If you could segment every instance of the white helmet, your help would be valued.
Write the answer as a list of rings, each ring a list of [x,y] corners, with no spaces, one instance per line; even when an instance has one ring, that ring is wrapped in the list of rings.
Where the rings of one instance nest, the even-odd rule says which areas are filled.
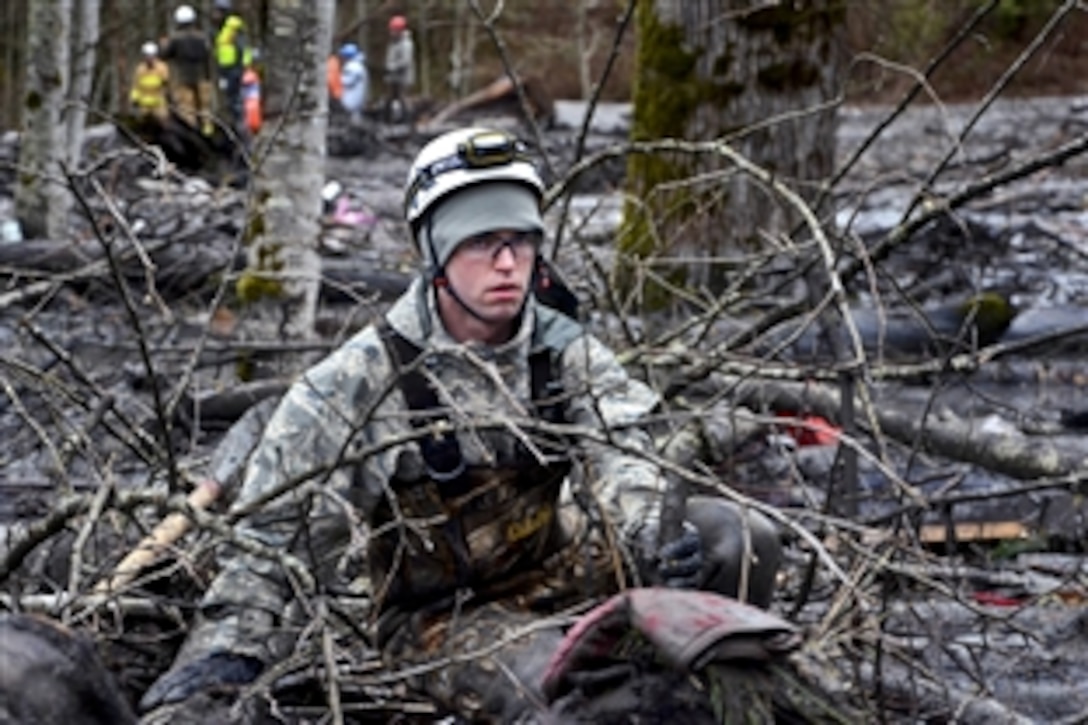
[[[525,143],[506,132],[482,128],[467,128],[446,133],[432,140],[420,151],[410,168],[405,189],[405,218],[414,229],[417,223],[438,200],[461,188],[486,181],[514,181],[528,186],[541,198],[544,191],[544,183],[536,167],[529,157],[529,150]]]
[[[156,43],[148,41],[144,43],[141,48],[141,52],[144,56],[148,57],[152,57],[158,55],[158,47]]]
[[[182,25],[192,23],[196,21],[196,13],[192,6],[188,5],[181,5],[175,10],[174,17],[176,23]]]

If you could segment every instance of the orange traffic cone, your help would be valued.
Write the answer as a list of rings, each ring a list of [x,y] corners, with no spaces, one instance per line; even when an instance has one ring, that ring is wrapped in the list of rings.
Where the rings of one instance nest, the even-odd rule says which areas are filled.
[[[262,126],[263,118],[261,109],[260,86],[260,79],[256,71],[251,67],[244,72],[242,79],[242,92],[245,124],[248,131],[252,134],[257,134]]]

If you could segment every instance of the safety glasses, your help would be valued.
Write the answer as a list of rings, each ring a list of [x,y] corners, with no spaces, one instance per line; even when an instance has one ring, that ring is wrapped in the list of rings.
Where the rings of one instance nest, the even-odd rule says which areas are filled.
[[[542,243],[543,237],[542,233],[538,231],[506,231],[490,232],[467,238],[459,244],[455,253],[462,255],[469,260],[493,263],[497,260],[503,249],[509,249],[516,259],[533,259]]]

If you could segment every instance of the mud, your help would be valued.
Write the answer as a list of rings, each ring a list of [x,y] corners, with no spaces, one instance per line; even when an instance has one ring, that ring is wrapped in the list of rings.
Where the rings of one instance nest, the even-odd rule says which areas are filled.
[[[240,372],[263,381],[285,380],[382,310],[416,265],[401,218],[401,189],[413,151],[437,130],[371,127],[354,136],[340,127],[327,168],[357,212],[353,223],[337,222],[330,207],[321,247],[328,265],[383,270],[385,285],[357,284],[324,299],[320,340],[297,348],[277,340],[275,310],[235,324],[244,311],[228,297],[214,310],[215,280],[193,275],[175,258],[168,284],[149,286],[143,273],[126,278],[136,296],[126,304],[111,274],[87,275],[21,298],[5,297],[0,312],[0,340],[4,345],[0,430],[6,442],[0,468],[0,554],[10,558],[13,544],[37,541],[5,584],[8,608],[16,597],[85,591],[125,553],[117,538],[131,542],[162,514],[170,482],[160,442],[168,440],[177,465],[196,474],[204,470],[230,419],[201,417],[199,401],[240,383]],[[930,495],[956,490],[980,495],[955,510],[1031,522],[1051,517],[1034,539],[962,545],[955,555],[914,547],[904,561],[881,547],[841,554],[867,575],[848,616],[836,617],[843,583],[821,569],[805,586],[808,553],[794,540],[777,607],[796,616],[843,668],[836,674],[862,698],[877,698],[871,642],[882,642],[888,657],[884,710],[907,721],[950,721],[968,692],[990,715],[1005,708],[1038,722],[1072,722],[1088,709],[1088,659],[1084,620],[1088,574],[1084,568],[1083,464],[1070,484],[989,501],[986,495],[1025,483],[984,469],[894,446],[888,457],[896,471]],[[1042,331],[1069,331],[1088,319],[1088,164],[1081,155],[993,189],[922,229],[888,259],[885,274],[851,280],[848,291],[857,307],[900,309],[906,295],[923,305],[988,288],[1006,289],[1021,311],[1002,341],[1026,341]],[[960,140],[978,107],[916,108],[889,126],[838,185],[827,213],[842,246],[871,245],[900,223],[923,182],[947,156],[949,165],[925,190],[945,195],[1081,138],[1088,129],[1088,102],[1073,97],[999,102]],[[1083,432],[1066,423],[1088,408],[1088,376],[1081,369],[1088,336],[1084,330],[1005,358],[1011,364],[1037,365],[1038,375],[881,383],[874,387],[876,405],[955,416],[1024,438],[1056,443],[1088,460]],[[242,190],[212,187],[193,177],[155,178],[146,162],[120,163],[111,193],[148,240],[165,240],[171,248],[233,262],[246,201]],[[167,602],[136,619],[85,619],[78,624],[97,635],[111,665],[130,664],[120,683],[133,699],[176,648],[208,571],[207,541],[199,540],[191,557],[165,564],[164,579],[136,591]],[[600,301],[612,255],[608,241],[619,217],[622,163],[613,160],[581,178],[572,202],[558,262],[590,309],[589,322],[620,349],[633,348]],[[821,510],[827,477],[837,464],[837,448],[797,449],[775,438],[752,451],[754,494],[787,506]],[[891,529],[902,500],[887,471],[862,461],[863,521]],[[558,103],[556,122],[540,139],[556,179],[573,163],[582,105]],[[891,110],[884,108],[844,109],[838,149],[843,163]],[[626,108],[606,105],[591,126],[587,154],[623,142]],[[4,296],[41,282],[42,274],[17,266],[4,270]],[[188,419],[174,417],[164,433],[160,413],[184,379]],[[84,495],[78,514],[38,533],[33,527],[57,514],[72,493]],[[106,490],[158,497],[147,506],[121,506]],[[0,177],[0,220],[10,213],[11,177]],[[84,223],[72,224],[76,249],[97,245]],[[515,119],[494,116],[475,121],[526,131]],[[882,570],[872,561],[882,551],[899,566]],[[917,521],[942,521],[949,511],[923,511]],[[970,574],[968,567],[1009,573],[1005,579]],[[897,602],[893,617],[881,618],[884,600]],[[557,229],[561,204],[548,212],[548,223]],[[635,330],[649,339],[652,326],[634,321]],[[53,605],[46,610],[68,617],[73,611]],[[95,499],[100,517],[86,525]],[[929,668],[895,669],[912,660]],[[1039,552],[1059,558],[1039,564]],[[55,273],[88,273],[87,266]],[[10,138],[0,152],[11,156]]]

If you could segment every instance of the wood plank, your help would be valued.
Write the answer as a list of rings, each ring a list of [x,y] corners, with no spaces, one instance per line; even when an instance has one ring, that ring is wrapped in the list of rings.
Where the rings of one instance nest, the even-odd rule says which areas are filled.
[[[1029,537],[1030,531],[1025,525],[1018,521],[963,521],[953,523],[954,541],[960,542],[997,541],[1002,540],[1025,539]],[[924,544],[942,544],[948,541],[948,526],[944,524],[929,524],[922,526],[919,535],[920,541]]]

